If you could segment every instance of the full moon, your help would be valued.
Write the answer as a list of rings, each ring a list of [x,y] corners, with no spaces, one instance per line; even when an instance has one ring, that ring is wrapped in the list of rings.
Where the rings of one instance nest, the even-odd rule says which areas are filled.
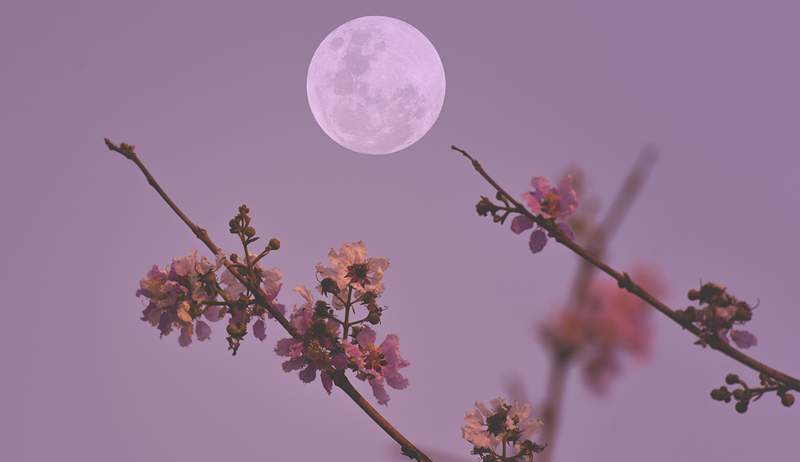
[[[431,42],[418,30],[406,22],[394,18],[381,16],[365,16],[348,21],[335,29],[320,43],[311,60],[307,76],[307,94],[310,108],[317,123],[330,138],[347,149],[366,154],[387,154],[399,151],[415,143],[426,134],[436,121],[442,108],[445,94],[445,75],[441,59]]]

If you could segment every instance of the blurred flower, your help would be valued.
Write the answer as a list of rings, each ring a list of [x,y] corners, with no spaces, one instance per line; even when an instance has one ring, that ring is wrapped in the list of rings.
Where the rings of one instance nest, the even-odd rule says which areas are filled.
[[[540,329],[544,342],[559,356],[573,358],[581,364],[585,379],[592,389],[598,392],[606,391],[611,379],[621,371],[620,355],[626,353],[638,359],[645,359],[649,354],[652,338],[652,332],[649,320],[650,310],[642,300],[617,286],[615,282],[603,279],[591,285],[584,296],[582,303],[566,305],[557,311]],[[665,291],[665,285],[654,271],[646,267],[638,267],[632,273],[634,281],[656,297],[661,297]]]
[[[375,346],[376,334],[371,328],[365,326],[356,329],[355,342],[348,340],[343,343],[344,351],[349,362],[356,370],[358,379],[368,381],[379,404],[386,405],[390,399],[385,387],[385,383],[395,389],[405,389],[409,384],[408,380],[398,371],[410,365],[408,361],[400,356],[399,345],[399,336],[390,333],[379,346]]]
[[[547,179],[543,177],[534,177],[531,183],[534,189],[528,192],[523,193],[522,198],[533,213],[554,221],[563,233],[570,239],[574,239],[574,233],[568,224],[564,221],[576,211],[578,203],[577,194],[572,185],[572,179],[571,175],[565,175],[557,187],[552,187]],[[547,231],[537,226],[530,236],[529,247],[532,253],[537,253],[544,248],[548,240]],[[515,234],[520,234],[534,227],[534,221],[526,215],[518,215],[512,220],[511,229]]]
[[[542,428],[543,424],[540,420],[534,419],[529,405],[516,402],[508,404],[501,398],[496,398],[490,402],[489,408],[481,402],[476,402],[476,409],[468,412],[464,419],[464,424],[461,429],[463,438],[473,445],[473,453],[481,455],[482,460],[489,461],[501,460],[498,456],[502,454],[507,454],[507,450],[511,450],[512,454],[517,456],[513,460],[532,460],[534,453],[541,452],[542,448],[532,443],[529,439],[535,432]]]

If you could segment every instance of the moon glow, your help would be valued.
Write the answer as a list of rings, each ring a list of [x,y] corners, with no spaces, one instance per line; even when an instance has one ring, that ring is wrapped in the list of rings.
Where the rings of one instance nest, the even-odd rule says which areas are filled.
[[[416,28],[398,19],[381,16],[366,16],[351,20],[332,31],[321,43],[312,57],[307,76],[307,94],[310,108],[317,123],[329,137],[345,148],[364,154],[387,154],[399,151],[413,144],[426,134],[436,121],[443,105],[445,93],[445,75],[441,59],[431,42]]]

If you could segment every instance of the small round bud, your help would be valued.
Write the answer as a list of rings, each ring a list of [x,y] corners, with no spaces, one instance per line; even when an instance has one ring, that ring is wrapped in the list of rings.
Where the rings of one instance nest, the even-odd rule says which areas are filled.
[[[731,397],[730,391],[725,387],[723,386],[712,390],[710,394],[711,398],[717,401],[722,401],[729,402]]]
[[[699,291],[695,289],[691,289],[688,293],[688,299],[691,300],[695,300],[699,299]]]
[[[725,381],[728,385],[732,385],[740,382],[738,375],[734,374],[731,373],[726,376]]]
[[[781,395],[781,403],[786,407],[791,407],[794,403],[795,399],[793,395],[787,392]]]
[[[280,241],[276,238],[271,238],[268,243],[268,248],[271,250],[277,250],[279,249],[281,245]]]
[[[337,295],[340,291],[340,289],[334,280],[330,278],[324,278],[320,283],[321,291],[323,295],[332,294]]]
[[[748,401],[740,401],[736,403],[735,408],[737,412],[741,413],[745,413],[748,409]]]
[[[747,392],[743,389],[735,389],[732,394],[733,398],[737,400],[738,401],[744,401],[748,399],[747,396],[748,396]]]
[[[240,338],[244,336],[244,333],[243,329],[239,326],[235,324],[228,324],[226,330],[229,335],[234,338]]]
[[[476,210],[479,216],[485,216],[491,213],[493,213],[496,208],[487,197],[481,197],[480,201],[476,205]]]
[[[367,321],[371,324],[376,325],[380,323],[380,312],[378,311],[370,311],[367,317]]]
[[[248,237],[253,237],[256,233],[256,232],[255,228],[251,226],[247,226],[244,231],[244,234]]]

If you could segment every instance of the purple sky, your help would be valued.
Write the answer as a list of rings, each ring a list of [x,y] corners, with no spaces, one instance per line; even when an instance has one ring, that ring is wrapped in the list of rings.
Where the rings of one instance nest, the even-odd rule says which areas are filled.
[[[519,371],[534,398],[542,397],[547,363],[531,327],[564,298],[577,260],[565,249],[552,245],[535,258],[527,252],[525,240],[474,215],[475,200],[490,191],[448,147],[455,143],[470,150],[509,188],[520,193],[534,174],[554,176],[572,162],[587,168],[593,191],[608,203],[643,142],[656,142],[663,151],[653,175],[613,244],[611,262],[626,269],[638,260],[658,262],[673,291],[670,302],[684,304],[684,292],[702,280],[725,282],[741,298],[761,302],[751,326],[762,342],[752,353],[789,373],[800,374],[796,343],[800,324],[796,287],[800,218],[796,213],[800,142],[800,62],[798,56],[800,5],[794,1],[675,0],[670,2],[564,0],[471,5],[462,2],[250,2],[169,2],[4,2],[0,8],[0,131],[0,200],[5,248],[3,366],[0,460],[16,461],[305,460],[376,461],[385,455],[389,439],[339,391],[329,398],[318,383],[306,385],[282,371],[272,348],[280,330],[273,325],[264,344],[248,341],[233,359],[218,325],[210,341],[184,349],[138,320],[142,306],[133,293],[147,268],[199,245],[149,188],[133,166],[105,150],[102,137],[134,143],[147,164],[189,214],[230,250],[236,250],[226,227],[238,204],[248,202],[262,235],[280,237],[284,247],[266,263],[283,269],[287,286],[314,281],[313,265],[343,241],[363,239],[373,254],[391,257],[384,302],[390,306],[380,333],[399,333],[412,387],[394,394],[385,414],[419,446],[465,455],[469,449],[458,433],[461,420],[474,401],[502,394],[505,375]],[[692,339],[663,317],[656,317],[655,361],[644,367],[628,367],[607,398],[595,399],[578,380],[571,381],[557,461],[773,461],[796,452],[800,414],[768,396],[743,416],[707,397],[731,370],[752,381],[753,375],[720,355],[692,346]],[[436,45],[444,63],[449,88],[439,121],[419,143],[400,153],[379,158],[356,154],[337,146],[318,128],[306,104],[305,81],[308,62],[320,40],[337,25],[362,15],[391,15],[415,25]]]

